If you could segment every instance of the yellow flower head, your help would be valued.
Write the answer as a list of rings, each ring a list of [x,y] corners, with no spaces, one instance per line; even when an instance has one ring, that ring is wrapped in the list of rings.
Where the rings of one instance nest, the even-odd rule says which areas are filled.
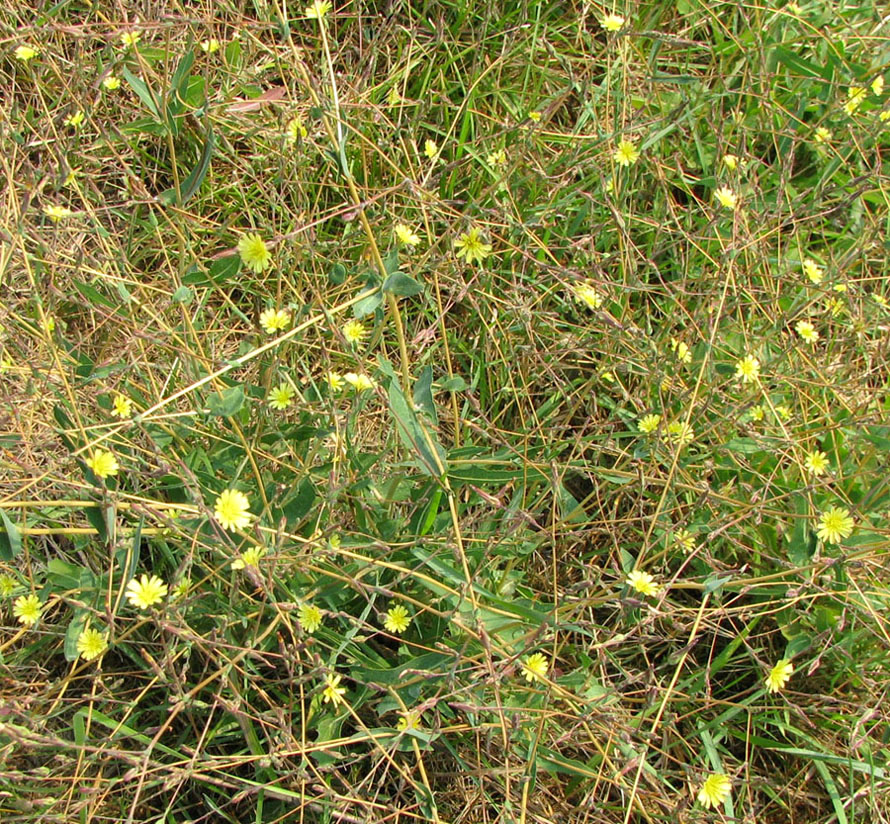
[[[313,0],[315,1],[304,9],[304,14],[307,19],[314,19],[321,20],[332,10],[332,4],[327,0]]]
[[[133,47],[141,40],[141,33],[137,31],[131,32],[127,32],[123,32],[120,36],[120,41],[124,47]]]
[[[344,381],[350,385],[357,392],[363,392],[374,388],[376,384],[374,380],[365,374],[361,373],[349,372],[343,375]]]
[[[805,469],[814,476],[820,476],[825,473],[829,465],[826,453],[819,450],[815,450],[807,454],[804,464]]]
[[[617,14],[611,13],[605,15],[601,21],[602,28],[612,33],[619,31],[625,24],[625,18]]]
[[[101,84],[104,89],[108,91],[114,91],[119,89],[121,85],[121,80],[112,74],[109,74],[105,77],[104,77]]]
[[[547,658],[541,653],[534,653],[526,658],[522,665],[522,674],[526,681],[530,682],[538,680],[543,681],[546,679],[549,667]]]
[[[237,249],[243,264],[255,273],[259,274],[271,266],[271,253],[263,239],[257,233],[248,233],[241,237],[238,243]]]
[[[295,396],[295,391],[289,384],[282,384],[270,391],[268,404],[271,408],[279,411],[287,409],[292,403]]]
[[[283,309],[278,309],[270,308],[265,310],[260,314],[259,321],[261,326],[267,334],[272,335],[286,329],[290,323],[291,318],[289,310]]]
[[[760,363],[757,358],[750,354],[736,362],[736,378],[743,383],[756,382],[760,373]]]
[[[222,492],[218,497],[215,504],[215,517],[224,529],[233,531],[248,527],[253,517],[249,511],[249,502],[246,494],[234,489],[229,489]]]
[[[85,661],[90,661],[96,658],[105,652],[108,648],[107,637],[107,633],[103,633],[95,629],[89,628],[82,631],[77,640],[76,645],[77,651]]]
[[[867,91],[864,87],[852,86],[847,89],[847,99],[843,107],[846,113],[851,116],[854,114],[865,100],[867,95]]]
[[[635,570],[627,575],[627,585],[631,587],[634,591],[646,596],[657,596],[660,590],[660,586],[656,582],[654,578],[651,574],[639,570]]]
[[[143,574],[138,581],[135,577],[129,581],[125,590],[125,595],[132,605],[140,609],[146,609],[162,601],[168,590],[167,586],[159,576]]]
[[[715,196],[720,204],[722,206],[731,210],[736,210],[738,207],[738,197],[730,188],[725,186],[718,188],[715,192]]]
[[[342,328],[342,332],[347,342],[353,345],[358,345],[368,333],[363,323],[354,319],[347,322]]]
[[[686,529],[678,529],[673,536],[673,545],[680,548],[686,554],[691,553],[695,548],[695,536]]]
[[[394,233],[397,240],[400,244],[413,247],[420,243],[420,238],[409,226],[403,223],[398,223],[394,228]]]
[[[759,422],[763,421],[765,414],[765,408],[759,404],[752,407],[749,411],[750,417],[752,421]]]
[[[93,453],[89,458],[85,459],[85,463],[93,472],[98,478],[103,479],[117,474],[119,470],[119,465],[115,457],[111,452],[100,449]]]
[[[421,713],[415,709],[411,709],[404,713],[398,720],[396,727],[397,731],[414,730],[418,730],[422,728],[421,717]]]
[[[22,62],[27,62],[34,58],[39,53],[38,49],[29,45],[20,45],[15,49],[14,54],[16,59]]]
[[[300,606],[298,613],[298,621],[302,629],[306,632],[310,634],[314,633],[321,625],[323,616],[321,610],[316,606],[310,603],[305,603]]]
[[[617,145],[616,150],[613,155],[614,162],[621,166],[629,166],[634,164],[640,157],[640,153],[637,149],[634,143],[626,139],[621,139]]]
[[[132,401],[128,398],[118,393],[113,400],[113,405],[112,414],[116,417],[123,419],[131,418],[132,412]]]
[[[286,139],[288,143],[295,143],[300,139],[308,137],[308,132],[300,117],[295,115],[291,118],[286,127]]]
[[[737,168],[739,159],[737,155],[727,153],[723,156],[722,160],[724,164],[731,171],[735,171]]]
[[[339,686],[342,677],[338,674],[326,677],[325,688],[322,693],[323,697],[323,703],[331,702],[336,705],[344,700],[342,696],[346,693],[346,689]]]
[[[82,110],[78,110],[65,118],[64,124],[76,130],[82,125],[85,119],[85,114]]]
[[[573,284],[572,288],[575,299],[592,310],[598,310],[602,305],[603,301],[603,297],[600,292],[596,289],[591,281],[587,280],[583,280]]]
[[[811,322],[802,320],[795,325],[795,330],[804,342],[813,345],[819,340],[819,334],[815,327]]]
[[[208,54],[212,54],[216,52],[220,49],[220,43],[218,39],[214,38],[209,38],[201,41],[200,46],[203,51]]]
[[[430,139],[426,139],[424,147],[424,153],[427,158],[431,160],[437,157],[438,152],[438,148],[436,142]]]
[[[41,604],[37,595],[33,594],[19,596],[13,603],[13,614],[24,627],[32,627],[39,621],[41,614]]]
[[[70,217],[73,213],[70,209],[53,204],[48,204],[43,207],[43,213],[54,222],[58,223],[65,218]]]
[[[691,362],[692,356],[691,349],[685,342],[671,338],[671,349],[674,353],[679,361],[687,364]]]
[[[255,568],[259,567],[259,562],[266,553],[266,551],[263,547],[255,546],[251,546],[237,557],[232,563],[232,568],[238,570],[250,567]]]
[[[698,800],[705,808],[718,807],[731,795],[731,781],[727,775],[721,773],[711,774],[705,781],[697,796]]]
[[[406,608],[401,605],[395,605],[390,608],[385,615],[384,626],[386,630],[393,633],[400,634],[406,630],[412,621]]]
[[[691,442],[694,438],[694,431],[692,426],[688,422],[676,420],[670,423],[667,428],[667,440],[671,443],[681,448]]]
[[[332,392],[336,393],[342,390],[345,382],[343,376],[336,372],[331,371],[325,374],[325,380]]]
[[[0,597],[7,598],[12,595],[17,587],[16,579],[6,573],[0,574]]]
[[[880,96],[883,92],[885,84],[884,79],[882,75],[877,75],[874,79],[871,84],[872,93],[876,96]]]
[[[644,434],[649,434],[655,431],[658,427],[661,421],[661,417],[659,414],[651,413],[641,417],[638,423],[638,430]]]
[[[782,690],[790,679],[794,669],[793,664],[788,659],[780,659],[770,671],[765,680],[766,690],[771,693],[776,693]]]
[[[814,261],[810,259],[806,259],[803,261],[802,268],[804,273],[813,284],[818,284],[822,281],[824,274],[822,267],[820,266]]]
[[[482,262],[492,253],[492,246],[483,242],[478,227],[472,226],[464,233],[460,235],[455,243],[457,257],[463,257],[468,264],[472,264],[475,261]]]
[[[846,508],[834,507],[820,513],[819,525],[817,531],[817,536],[821,542],[837,544],[851,535],[855,526],[855,522]]]

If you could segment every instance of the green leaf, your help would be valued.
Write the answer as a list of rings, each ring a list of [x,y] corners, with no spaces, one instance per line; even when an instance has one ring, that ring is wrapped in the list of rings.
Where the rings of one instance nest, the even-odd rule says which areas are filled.
[[[176,304],[187,305],[192,302],[194,298],[193,291],[187,286],[184,285],[177,288],[171,296],[171,301]]]
[[[168,100],[173,101],[182,102],[184,91],[187,85],[189,77],[189,73],[193,65],[195,55],[193,47],[190,47],[180,60],[170,80],[170,88],[168,94]]]
[[[214,133],[210,127],[202,149],[202,154],[197,163],[188,176],[181,184],[181,193],[180,204],[187,202],[199,189],[209,169],[214,147]],[[166,190],[159,195],[159,201],[166,205],[172,205],[176,203],[176,191],[173,187]],[[233,257],[240,263],[240,259],[237,255]]]
[[[67,562],[61,559],[54,558],[47,561],[47,574],[54,590],[59,591],[71,590],[78,591],[80,586],[82,567]]]
[[[22,543],[20,531],[12,522],[6,514],[5,510],[0,509],[0,521],[1,519],[5,530],[0,533],[0,559],[8,562],[13,560],[22,550]]]
[[[103,295],[91,285],[72,279],[72,283],[78,292],[94,306],[104,306],[112,309],[116,309],[118,305]]]
[[[335,285],[340,285],[346,281],[347,271],[346,267],[341,263],[335,263],[332,267],[329,273],[329,281]]]
[[[399,435],[407,449],[415,456],[418,467],[425,473],[434,477],[440,477],[447,469],[446,455],[434,432],[428,429],[407,402],[397,380],[391,378],[389,386],[389,408]]]
[[[460,392],[465,391],[468,387],[466,380],[460,376],[454,376],[436,384],[437,391],[441,391]]]
[[[156,121],[160,122],[161,118],[158,103],[153,94],[145,82],[136,76],[125,66],[122,69],[122,75],[143,103],[150,111]]]
[[[413,296],[424,292],[424,287],[411,277],[400,272],[395,272],[387,277],[383,285],[382,289],[384,293],[392,294],[404,297]]]
[[[358,319],[374,313],[379,308],[382,303],[383,297],[383,292],[379,290],[358,301],[353,307],[353,314]]]
[[[438,425],[438,417],[431,390],[432,384],[432,367],[426,366],[422,371],[420,376],[415,383],[413,391],[413,399],[415,407],[420,409],[432,420],[435,425]]]
[[[79,657],[79,653],[77,649],[77,642],[84,629],[88,613],[84,610],[78,609],[69,624],[66,632],[64,644],[64,654],[66,661],[70,662],[75,660]]]
[[[239,412],[243,405],[245,398],[245,394],[242,385],[236,385],[220,392],[214,393],[207,398],[207,406],[211,415],[222,417],[230,417]]]

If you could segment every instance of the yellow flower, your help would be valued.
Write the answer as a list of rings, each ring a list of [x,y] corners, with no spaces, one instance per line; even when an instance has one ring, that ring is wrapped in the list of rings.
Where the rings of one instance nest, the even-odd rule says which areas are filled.
[[[103,479],[117,474],[120,467],[115,457],[111,452],[99,449],[93,455],[85,460],[86,465],[98,478]]]
[[[215,503],[215,517],[223,528],[232,531],[246,528],[250,524],[253,517],[249,511],[249,502],[247,496],[238,490],[229,489],[222,492],[218,497]]]
[[[303,123],[300,117],[295,115],[291,118],[286,127],[286,141],[289,143],[296,143],[298,139],[302,139],[308,137],[308,132]]]
[[[437,156],[438,152],[438,148],[436,143],[430,139],[425,140],[424,153],[428,159],[433,159]]]
[[[281,411],[286,409],[292,404],[295,393],[294,389],[289,384],[282,384],[271,390],[269,394],[269,406],[273,409]]]
[[[411,619],[406,608],[401,605],[395,605],[388,610],[385,616],[384,625],[386,630],[393,633],[400,634],[406,630],[411,623]]]
[[[843,107],[846,113],[851,116],[857,111],[866,98],[868,92],[864,87],[852,86],[847,89],[847,100]]]
[[[601,21],[602,28],[610,32],[617,32],[625,25],[625,18],[617,14],[611,13],[605,15]]]
[[[738,197],[730,188],[725,186],[718,188],[715,192],[715,196],[720,204],[724,207],[735,211],[738,207]]]
[[[421,715],[419,711],[415,709],[409,710],[400,717],[395,728],[399,731],[412,730],[418,730],[422,728],[421,719]]]
[[[112,74],[108,74],[102,81],[101,86],[108,91],[114,91],[120,88],[121,84],[120,79]]]
[[[257,233],[248,233],[241,237],[238,243],[237,248],[243,264],[255,273],[259,274],[271,266],[271,254],[264,240]]]
[[[634,164],[640,157],[640,153],[636,148],[634,143],[625,139],[621,139],[617,145],[616,150],[613,155],[614,162],[621,166],[629,166]]]
[[[748,354],[742,359],[736,362],[736,378],[743,383],[756,382],[759,376],[760,370],[760,362],[752,355]]]
[[[784,421],[789,421],[792,417],[792,411],[787,405],[783,404],[778,404],[775,408],[777,415]]]
[[[832,132],[825,127],[817,127],[814,134],[814,141],[818,144],[826,144],[832,139]]]
[[[596,310],[600,308],[603,302],[603,297],[597,290],[589,279],[575,283],[572,287],[575,299],[582,303],[592,310]]]
[[[532,122],[537,123],[541,121],[542,116],[540,112],[536,111],[532,111],[527,115]]]
[[[0,597],[7,598],[14,592],[17,587],[16,579],[4,572],[0,577]]]
[[[675,532],[673,536],[673,544],[681,549],[685,553],[691,553],[695,548],[695,540],[693,535],[686,529],[680,529]]]
[[[325,374],[325,379],[331,391],[336,393],[341,391],[344,386],[344,378],[338,373],[331,371]]]
[[[780,659],[770,671],[765,680],[766,690],[771,693],[776,693],[782,690],[790,679],[794,669],[793,664],[787,659]]]
[[[420,243],[420,238],[410,227],[403,223],[398,223],[394,228],[394,233],[398,242],[403,245],[410,246],[415,246]]]
[[[33,594],[19,596],[13,603],[13,614],[23,626],[30,627],[34,626],[39,621],[41,614],[41,604],[37,595]]]
[[[669,442],[681,448],[691,442],[694,438],[694,431],[692,426],[688,422],[682,421],[674,421],[669,424],[667,428],[667,438]]]
[[[703,806],[707,808],[720,806],[731,795],[731,781],[727,775],[720,773],[716,773],[709,776],[705,781],[698,794],[698,800]]]
[[[43,213],[54,222],[58,223],[63,219],[71,216],[74,213],[68,208],[52,204],[53,205],[48,204],[43,207]]]
[[[168,590],[167,586],[159,576],[143,574],[140,581],[134,578],[129,581],[125,590],[126,598],[135,606],[140,609],[146,609],[162,601]]]
[[[200,44],[201,49],[206,53],[212,54],[218,51],[220,47],[219,39],[213,38],[203,40]]]
[[[311,4],[304,9],[304,14],[307,19],[315,19],[322,20],[331,10],[332,6],[330,0],[316,0]]]
[[[884,109],[877,114],[878,118],[881,123],[884,123],[890,120],[890,109]]]
[[[353,387],[355,391],[360,392],[373,389],[376,385],[374,380],[368,376],[360,373],[348,372],[343,377],[346,383]]]
[[[321,625],[323,616],[321,610],[316,606],[310,603],[305,603],[300,606],[298,613],[298,621],[302,629],[306,632],[310,634],[314,633]]]
[[[810,259],[806,259],[803,261],[802,268],[804,273],[813,284],[818,284],[822,281],[824,274],[822,267],[820,266],[814,261]]]
[[[37,48],[27,45],[20,45],[15,49],[14,54],[16,59],[22,62],[27,62],[34,58],[40,52]]]
[[[675,354],[678,360],[683,363],[690,363],[692,358],[690,347],[684,342],[671,338],[671,349]]]
[[[724,164],[731,171],[736,171],[738,164],[738,156],[728,153],[723,156],[722,160]]]
[[[112,414],[117,417],[123,419],[131,418],[132,413],[132,401],[128,398],[120,394],[118,394],[114,397]]]
[[[653,413],[643,416],[638,423],[638,430],[642,433],[649,434],[655,431],[658,427],[661,421],[661,415]]]
[[[492,250],[492,246],[483,242],[480,236],[480,231],[477,227],[471,226],[466,233],[461,234],[455,244],[457,257],[463,257],[468,264],[472,264],[474,260],[480,262],[484,261],[490,254]]]
[[[187,577],[180,580],[175,586],[170,596],[175,600],[183,598],[188,594],[191,584],[191,580]]]
[[[829,465],[829,462],[825,452],[819,450],[815,450],[807,454],[804,464],[806,470],[815,476],[820,476],[825,473]]]
[[[883,92],[885,84],[883,76],[879,75],[874,78],[871,84],[872,93],[876,96],[880,96]]]
[[[815,327],[811,322],[802,320],[795,325],[795,330],[804,342],[811,344],[815,344],[819,338],[819,334]]]
[[[751,407],[749,412],[751,420],[758,422],[762,421],[765,416],[765,410],[763,406],[758,404],[758,405]]]
[[[826,300],[825,305],[832,317],[837,317],[843,313],[846,307],[842,299],[837,297],[835,297],[830,299]]]
[[[261,559],[267,553],[264,548],[257,546],[252,546],[240,554],[232,563],[232,568],[236,570],[243,569],[250,567],[257,568]]]
[[[647,596],[656,596],[660,590],[660,586],[656,583],[654,578],[651,574],[637,570],[633,570],[627,577],[627,585],[640,594]]]
[[[284,330],[288,327],[291,317],[287,309],[276,309],[270,308],[265,310],[260,314],[259,321],[261,326],[267,334],[271,335]]]
[[[536,680],[543,681],[546,679],[549,667],[547,658],[541,653],[534,653],[526,658],[525,662],[522,663],[522,674],[526,681],[531,682]]]
[[[90,661],[96,658],[106,651],[108,647],[107,640],[107,633],[103,633],[91,628],[82,631],[79,636],[76,643],[76,648],[81,657],[86,661]]]
[[[346,323],[341,330],[348,343],[355,345],[361,342],[364,337],[368,334],[364,324],[357,320],[353,319]]]
[[[507,163],[507,155],[505,149],[500,149],[490,153],[487,157],[487,161],[489,165],[497,167],[504,167]]]
[[[342,696],[346,693],[346,689],[339,686],[342,677],[338,674],[326,677],[325,687],[323,694],[323,703],[331,702],[336,705],[344,700]]]
[[[78,129],[83,123],[85,119],[85,114],[82,110],[78,110],[64,119],[64,124],[74,129]]]
[[[120,41],[124,47],[133,47],[141,40],[141,32],[123,32],[120,36]]]
[[[840,507],[833,507],[821,513],[817,535],[818,539],[826,543],[838,543],[852,534],[855,523],[848,510]]]

